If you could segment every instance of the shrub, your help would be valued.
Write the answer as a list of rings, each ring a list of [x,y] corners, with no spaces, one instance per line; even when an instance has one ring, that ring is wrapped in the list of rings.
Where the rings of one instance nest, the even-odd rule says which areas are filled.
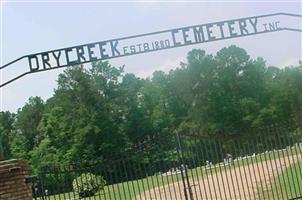
[[[97,176],[91,173],[84,173],[74,179],[72,184],[73,186],[73,190],[77,193],[78,193],[80,198],[88,197],[92,196],[98,192],[98,191],[103,189],[106,183],[106,182],[102,176]]]

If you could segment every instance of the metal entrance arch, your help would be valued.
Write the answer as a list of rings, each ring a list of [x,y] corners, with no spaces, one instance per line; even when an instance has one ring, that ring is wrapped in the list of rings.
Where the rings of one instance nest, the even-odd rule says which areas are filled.
[[[65,67],[87,63],[99,60],[106,60],[121,57],[134,55],[168,49],[209,42],[249,36],[273,32],[286,31],[302,32],[301,23],[302,15],[286,13],[276,13],[272,14],[262,15],[257,16],[240,18],[184,27],[131,36],[112,39],[64,48],[57,49],[23,56],[8,63],[0,67],[0,71],[9,70],[14,65],[19,65],[23,61],[22,65],[26,65],[28,69],[12,77],[8,77],[0,84],[0,88],[15,81],[24,76],[30,74]],[[71,54],[76,55],[73,58]]]

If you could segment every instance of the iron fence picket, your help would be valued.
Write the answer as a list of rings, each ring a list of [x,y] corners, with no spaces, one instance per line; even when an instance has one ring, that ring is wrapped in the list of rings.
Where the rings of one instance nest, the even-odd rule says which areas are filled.
[[[199,146],[199,140],[196,138],[198,137],[195,133],[194,139],[195,147],[194,151],[195,149],[198,165],[198,167],[196,169],[199,167],[201,175],[201,180],[202,178],[203,183],[202,183],[204,187],[203,188],[205,192],[205,198],[207,198],[207,193],[205,184],[205,180],[204,175],[202,170],[204,166],[203,164],[205,164],[200,160],[203,159],[199,156],[201,156],[199,152],[200,148],[198,148]],[[200,187],[201,198],[203,198],[202,193],[201,194],[202,189]],[[200,186],[199,182],[198,183]]]
[[[299,172],[301,178],[302,178],[301,167],[300,163],[301,161],[298,157],[299,155],[296,148],[294,148],[296,145],[295,140],[294,142],[293,137],[288,138],[290,139],[291,145],[291,152],[293,156],[294,154],[293,159],[297,158],[296,159],[295,164],[297,164],[298,168],[295,173],[296,173],[296,176],[295,176],[297,180],[298,187],[297,196],[301,196],[302,194],[301,189],[302,191],[302,186],[299,180],[297,175],[298,175]],[[293,153],[293,147],[295,151]]]

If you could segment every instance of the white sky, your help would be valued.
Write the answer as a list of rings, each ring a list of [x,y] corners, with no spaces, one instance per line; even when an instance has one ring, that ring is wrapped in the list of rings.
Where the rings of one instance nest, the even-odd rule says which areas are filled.
[[[64,1],[25,1],[1,0],[1,66],[19,57],[27,54],[92,42],[149,32],[230,19],[280,12],[285,12],[298,14],[302,13],[301,1],[231,1],[175,2],[158,2],[154,1],[144,2],[108,2],[86,1],[78,2]],[[302,55],[301,38],[302,34],[297,32],[278,32],[272,33],[207,43],[179,48],[109,60],[115,66],[125,65],[126,72],[131,72],[141,77],[149,77],[155,69],[167,71],[178,66],[180,61],[185,61],[186,53],[194,48],[202,48],[208,53],[215,53],[223,47],[235,44],[245,49],[254,58],[261,56],[265,58],[268,64],[283,67],[287,65],[297,64]],[[25,76],[13,83],[1,88],[1,111],[14,111],[23,106],[30,96],[40,96],[45,100],[51,96],[56,85],[57,75],[64,69],[58,69]],[[6,74],[2,73],[4,79]]]

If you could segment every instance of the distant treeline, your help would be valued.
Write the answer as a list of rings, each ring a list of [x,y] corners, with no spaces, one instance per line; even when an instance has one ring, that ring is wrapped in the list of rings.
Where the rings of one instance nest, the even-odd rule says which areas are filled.
[[[132,147],[139,141],[154,135],[164,137],[167,144],[164,148],[154,148],[164,152],[167,160],[176,152],[169,154],[169,150],[175,147],[168,138],[175,138],[175,133],[187,134],[192,133],[201,135],[205,137],[213,137],[228,141],[236,134],[236,138],[246,138],[246,130],[284,122],[290,119],[298,121],[302,119],[302,62],[297,66],[290,66],[282,69],[272,66],[268,66],[263,58],[252,59],[244,49],[234,46],[221,49],[216,55],[206,54],[205,50],[195,49],[188,53],[186,63],[180,63],[179,67],[167,73],[160,71],[154,71],[152,78],[142,79],[137,77],[133,74],[124,74],[124,67],[112,67],[109,62],[96,62],[88,69],[82,66],[68,67],[58,78],[58,85],[52,97],[45,101],[38,97],[31,97],[27,103],[15,113],[7,112],[0,112],[0,134],[3,152],[5,159],[16,158],[26,159],[35,170],[51,165],[68,165],[72,163],[88,163],[96,161],[102,162],[106,155],[116,154]],[[149,154],[142,154],[137,160],[143,161],[145,157],[150,158]],[[153,152],[154,160],[157,154]]]

